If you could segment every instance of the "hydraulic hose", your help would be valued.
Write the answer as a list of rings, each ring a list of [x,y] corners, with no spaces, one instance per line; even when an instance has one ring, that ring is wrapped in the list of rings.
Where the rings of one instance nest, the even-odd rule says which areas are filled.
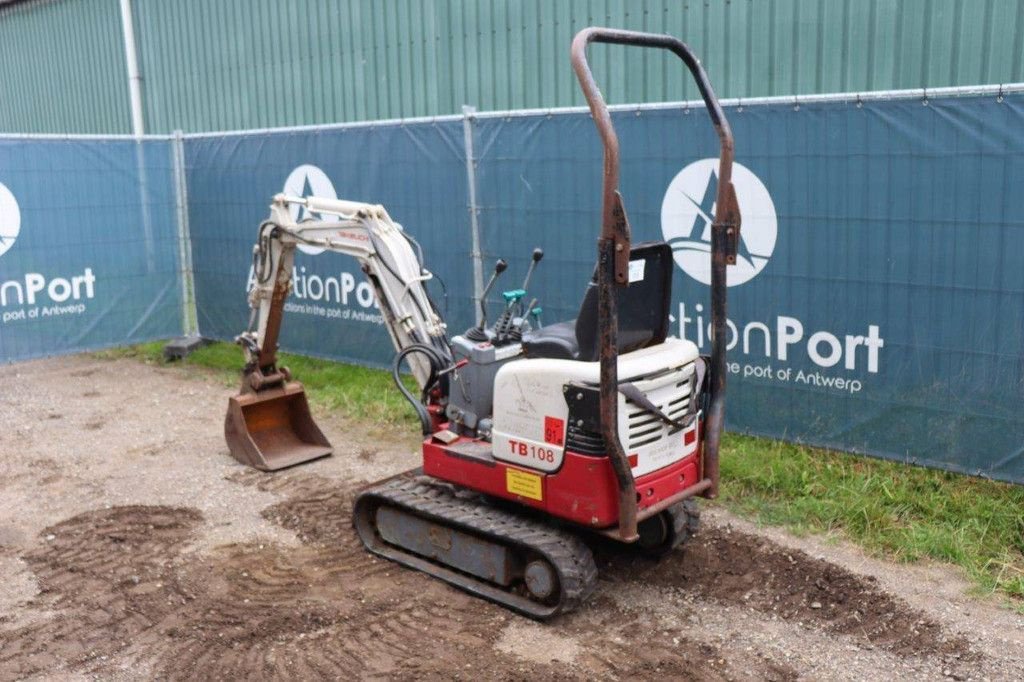
[[[415,397],[405,386],[400,375],[400,368],[403,360],[409,355],[416,352],[426,355],[430,364],[431,370],[430,376],[426,384],[427,388],[436,382],[438,373],[444,363],[442,358],[435,348],[424,344],[413,344],[401,350],[396,356],[392,366],[392,376],[397,388],[415,410],[420,421],[423,435],[429,435],[433,429],[433,425],[429,412],[423,402]]]

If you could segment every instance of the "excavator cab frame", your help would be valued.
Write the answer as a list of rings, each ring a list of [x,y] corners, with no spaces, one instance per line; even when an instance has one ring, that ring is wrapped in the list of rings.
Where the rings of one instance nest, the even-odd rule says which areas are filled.
[[[604,146],[601,231],[598,243],[598,326],[600,330],[600,404],[601,429],[616,478],[619,508],[618,538],[628,542],[636,540],[638,519],[635,481],[618,433],[618,317],[615,288],[627,285],[631,239],[631,231],[619,187],[620,156],[618,139],[609,110],[588,63],[586,49],[591,42],[669,50],[680,58],[692,74],[706,106],[720,143],[718,185],[715,216],[711,229],[711,284],[712,350],[710,366],[710,397],[704,429],[703,478],[698,491],[709,497],[717,496],[719,473],[719,454],[726,386],[726,266],[735,263],[740,227],[740,213],[731,177],[734,149],[731,129],[701,63],[686,44],[672,36],[595,27],[578,32],[571,46],[571,62]],[[695,490],[687,488],[663,503],[666,508],[694,494]],[[653,508],[644,511],[650,516]]]

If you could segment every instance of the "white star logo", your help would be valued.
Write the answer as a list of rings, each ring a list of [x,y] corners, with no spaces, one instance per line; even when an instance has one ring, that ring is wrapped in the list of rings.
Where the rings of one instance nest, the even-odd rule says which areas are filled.
[[[292,196],[305,197],[312,196],[329,199],[337,199],[337,195],[332,182],[323,170],[316,166],[309,164],[304,164],[295,168],[289,175],[284,184],[283,193]],[[320,219],[319,215],[306,211],[305,207],[300,205],[292,205],[290,209],[294,221],[300,222],[307,218]],[[324,248],[298,244],[297,249],[311,255],[316,255],[323,252]]]
[[[707,158],[690,164],[674,177],[667,189],[662,204],[661,223],[664,239],[672,247],[675,263],[692,278],[704,284],[710,284],[710,236],[718,184],[717,172],[719,159]],[[777,236],[777,219],[774,205],[766,187],[754,173],[739,163],[734,163],[732,177],[742,218],[742,225],[736,265],[727,268],[727,286],[736,286],[752,279],[765,268],[775,248]]]
[[[21,218],[18,204],[10,190],[0,182],[0,255],[6,253],[14,244],[19,234]]]

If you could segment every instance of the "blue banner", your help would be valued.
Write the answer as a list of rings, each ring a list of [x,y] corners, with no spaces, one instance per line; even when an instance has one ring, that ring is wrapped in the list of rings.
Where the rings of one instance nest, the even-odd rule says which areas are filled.
[[[53,140],[0,138],[0,361],[4,362],[163,338],[182,333],[181,271],[171,144],[169,140]]]
[[[734,430],[1024,482],[1024,271],[1024,195],[1016,185],[1024,173],[1024,98],[1013,96],[763,106],[727,109],[736,140],[734,179],[744,223],[737,265],[729,269],[729,392],[726,424]],[[532,246],[543,246],[549,255],[535,277],[547,322],[573,318],[593,266],[600,219],[601,149],[589,115],[482,119],[477,126],[483,243],[488,257],[504,256],[521,270]],[[702,108],[624,112],[613,116],[622,149],[622,194],[635,241],[664,239],[672,245],[677,267],[673,295],[673,330],[709,352],[709,228],[716,188],[717,139]]]
[[[1014,185],[1024,172],[1024,96],[758,105],[726,109],[737,140],[734,180],[744,221],[738,263],[729,273],[729,428],[737,430],[1024,483],[1024,248],[1024,195]],[[229,340],[247,327],[252,242],[272,196],[280,192],[381,203],[419,244],[435,280],[428,285],[454,336],[475,321],[473,242],[463,121],[420,122],[185,138],[184,153],[191,244],[182,245],[174,140],[0,138],[0,362],[175,336],[182,332],[183,248],[191,247],[198,325],[205,336]],[[592,120],[584,113],[477,117],[471,121],[481,264],[485,277],[499,256],[511,264],[488,304],[497,313],[501,290],[518,287],[534,246],[546,251],[531,285],[546,324],[574,318],[593,266],[600,216],[601,150]],[[622,152],[622,192],[635,241],[666,240],[676,257],[671,330],[709,351],[709,219],[715,207],[717,140],[702,108],[680,107],[615,113]],[[354,259],[307,250],[298,254],[282,338],[286,350],[381,366],[394,355],[373,295]]]
[[[1016,481],[1024,477],[1024,248],[1024,195],[1014,185],[1024,168],[1024,98],[1015,96],[736,106],[726,109],[737,139],[734,178],[744,222],[738,264],[729,271],[729,429]],[[462,121],[447,121],[193,138],[186,140],[190,216],[200,328],[205,335],[229,339],[247,326],[246,290],[253,236],[277,192],[323,195],[382,204],[423,246],[427,265],[447,286],[449,332],[458,333],[474,321],[472,244]],[[485,277],[499,256],[511,264],[488,304],[496,312],[501,290],[518,286],[534,246],[546,250],[531,287],[547,323],[573,319],[594,264],[600,216],[601,146],[586,112],[507,116],[485,115],[471,121],[480,243]],[[709,351],[709,219],[715,207],[717,139],[703,109],[679,107],[615,113],[622,152],[622,192],[635,241],[667,240],[676,260],[671,329]],[[296,263],[296,289],[285,321],[282,345],[289,350],[371,364],[387,364],[394,353],[356,264],[342,257],[302,253]]]
[[[426,266],[436,277],[427,287],[455,334],[473,321],[471,252],[462,123],[448,122],[417,125],[389,125],[188,139],[186,153],[191,233],[199,325],[203,336],[228,340],[246,329],[250,317],[245,294],[250,285],[252,250],[259,224],[268,217],[270,198],[279,193],[322,196],[382,205],[422,247]],[[296,253],[293,293],[287,305],[280,346],[294,352],[378,366],[389,366],[395,354],[371,289],[354,258],[300,246]]]

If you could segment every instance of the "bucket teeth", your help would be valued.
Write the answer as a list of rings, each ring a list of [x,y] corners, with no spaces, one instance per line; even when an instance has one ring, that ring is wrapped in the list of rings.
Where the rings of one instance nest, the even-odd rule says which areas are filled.
[[[303,387],[300,382],[292,382],[257,392],[244,392],[230,398],[225,421],[225,436],[231,455],[240,462],[263,471],[273,471],[330,455],[332,447],[312,418]]]

